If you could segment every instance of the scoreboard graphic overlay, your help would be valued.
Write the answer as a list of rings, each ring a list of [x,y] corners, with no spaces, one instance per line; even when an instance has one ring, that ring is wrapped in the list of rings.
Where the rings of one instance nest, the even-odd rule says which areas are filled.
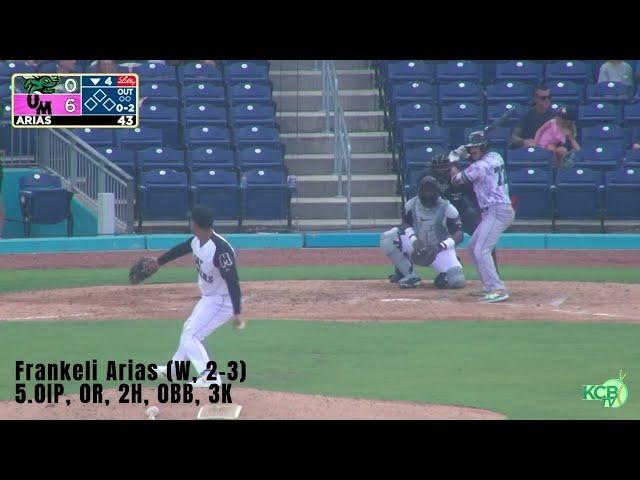
[[[16,128],[79,128],[83,127],[100,128],[135,128],[139,126],[139,98],[140,82],[137,74],[100,74],[96,73],[76,74],[43,74],[13,74],[12,79],[12,126]]]

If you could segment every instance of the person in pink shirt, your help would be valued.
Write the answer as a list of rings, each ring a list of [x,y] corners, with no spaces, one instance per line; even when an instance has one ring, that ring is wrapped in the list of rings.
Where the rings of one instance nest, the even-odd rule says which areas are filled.
[[[534,140],[536,146],[550,150],[554,152],[557,168],[564,162],[563,157],[568,156],[574,156],[570,153],[581,149],[576,139],[577,134],[575,122],[575,113],[571,110],[563,106],[558,109],[554,118],[544,123],[537,131]],[[564,146],[568,143],[571,147],[571,152]]]

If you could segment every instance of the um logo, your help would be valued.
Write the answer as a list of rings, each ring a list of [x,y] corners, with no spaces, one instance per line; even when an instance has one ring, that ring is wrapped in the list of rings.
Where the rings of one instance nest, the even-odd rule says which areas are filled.
[[[34,95],[27,95],[27,103],[30,109],[36,109],[36,114],[41,115],[52,115],[51,101],[41,102],[38,94]]]

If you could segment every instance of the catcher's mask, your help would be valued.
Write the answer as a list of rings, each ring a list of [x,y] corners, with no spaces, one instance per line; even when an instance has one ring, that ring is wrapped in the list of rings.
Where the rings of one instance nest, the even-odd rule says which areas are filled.
[[[213,212],[207,207],[203,205],[195,205],[190,213],[190,220],[199,227],[203,229],[207,229],[213,227]]]
[[[474,131],[469,134],[467,142],[468,143],[464,145],[469,153],[469,149],[473,147],[480,147],[483,153],[487,151],[488,147],[488,141],[485,135],[484,131]]]
[[[437,181],[434,177],[430,176],[426,176],[421,179],[418,192],[418,196],[420,201],[424,207],[428,208],[432,208],[436,206],[438,199],[440,195],[440,190]]]

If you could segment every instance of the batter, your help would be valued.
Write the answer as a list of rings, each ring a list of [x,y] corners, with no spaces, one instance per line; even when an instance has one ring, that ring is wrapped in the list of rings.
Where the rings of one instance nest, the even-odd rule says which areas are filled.
[[[220,375],[215,375],[215,380],[208,380],[210,372],[206,369],[210,358],[202,342],[218,328],[233,318],[233,324],[236,329],[244,328],[244,322],[240,319],[241,307],[241,292],[236,265],[235,253],[229,242],[212,230],[213,214],[207,207],[195,206],[191,214],[191,229],[193,237],[169,250],[156,260],[154,270],[171,261],[189,253],[193,254],[196,269],[198,273],[198,284],[202,294],[191,315],[184,324],[178,347],[172,358],[173,362],[190,360],[199,375],[194,383],[194,387],[208,388],[213,383],[221,385]],[[159,375],[166,377],[168,367],[160,365],[156,368]]]
[[[454,165],[451,169],[452,184],[457,185],[468,183],[472,184],[482,215],[482,220],[472,235],[468,248],[470,255],[482,282],[485,294],[480,301],[490,303],[505,301],[509,298],[509,294],[504,284],[498,275],[491,253],[495,247],[501,234],[514,222],[515,214],[511,204],[504,160],[498,152],[488,151],[488,143],[483,131],[471,132],[465,146],[472,163],[469,167],[460,172]]]

